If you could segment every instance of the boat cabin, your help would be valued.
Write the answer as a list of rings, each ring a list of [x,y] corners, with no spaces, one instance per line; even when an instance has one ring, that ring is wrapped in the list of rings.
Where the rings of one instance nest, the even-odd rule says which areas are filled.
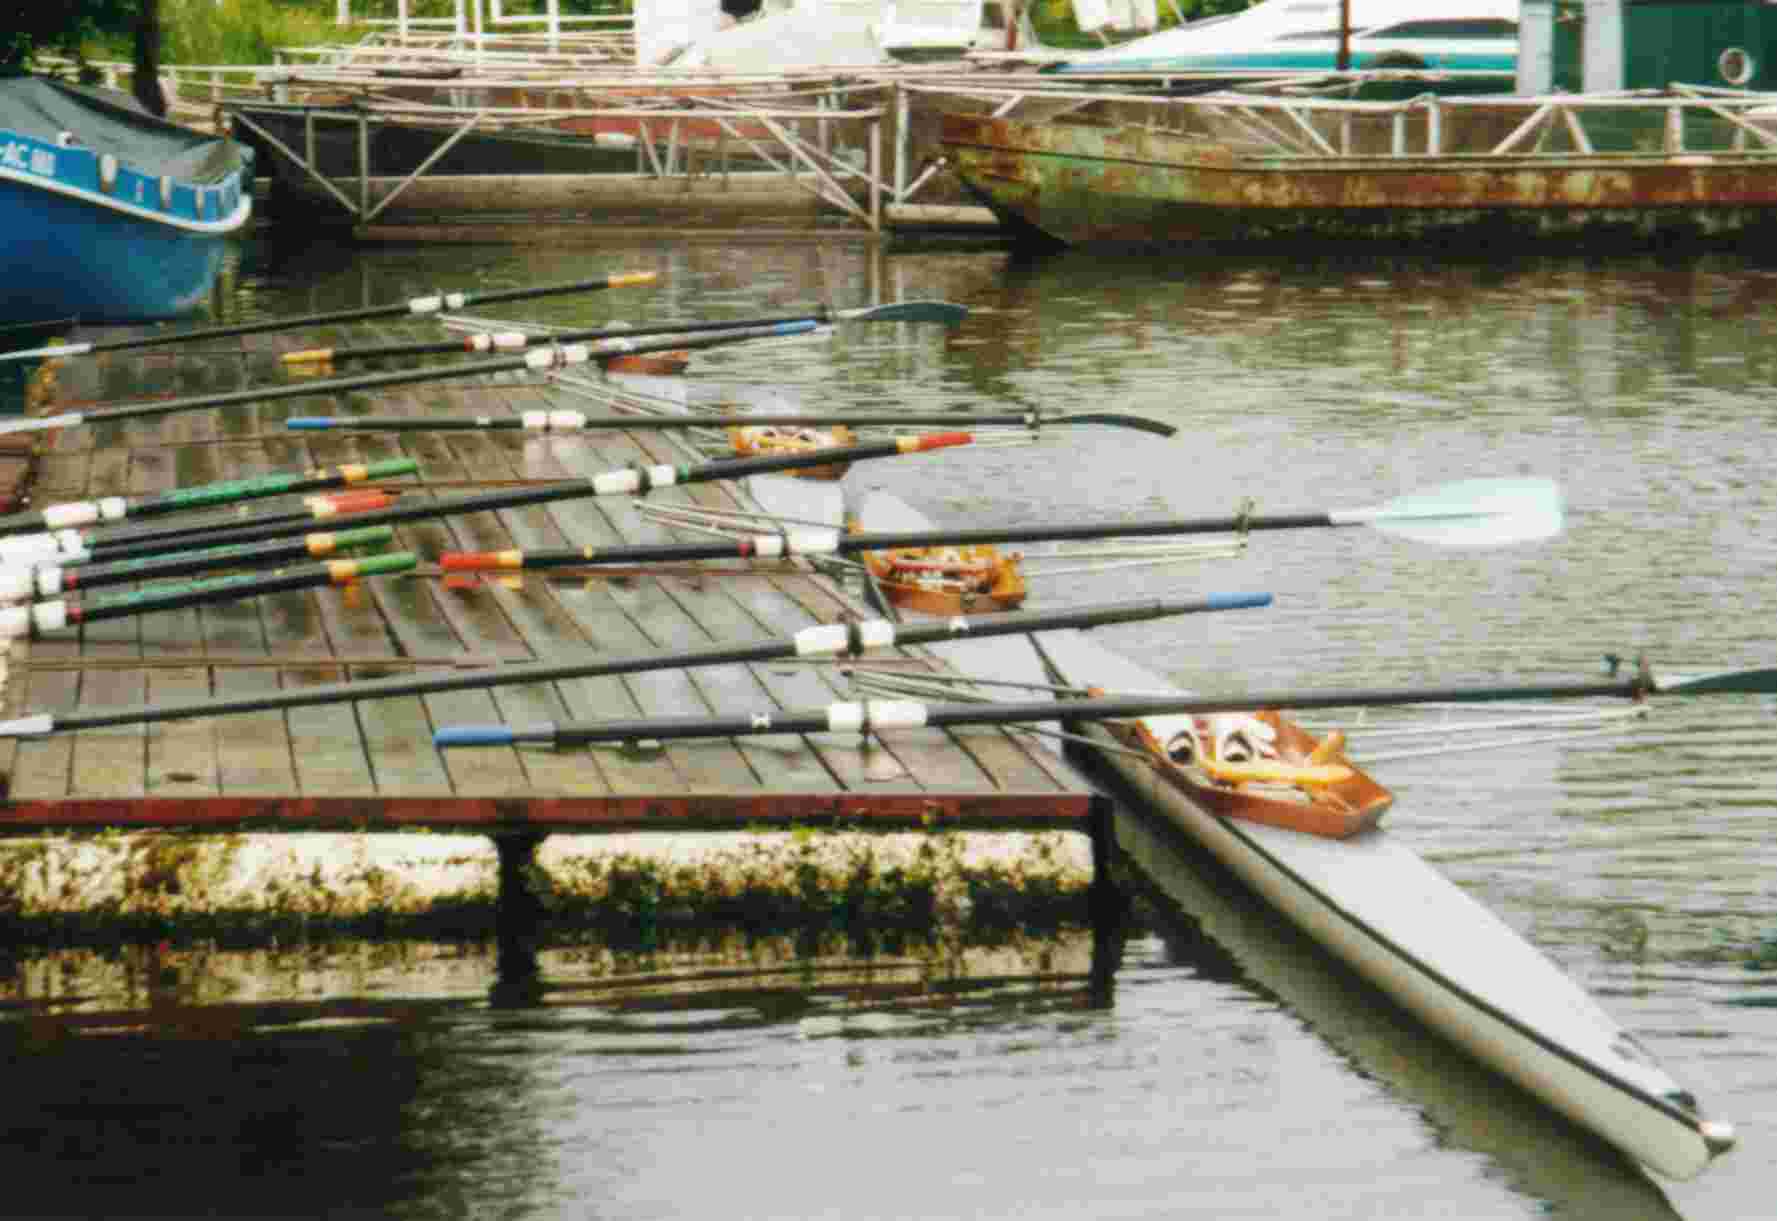
[[[1664,89],[1674,84],[1766,91],[1777,87],[1777,9],[1765,0],[1522,0],[1519,93],[1544,94],[1557,90],[1594,93],[1636,89]]]

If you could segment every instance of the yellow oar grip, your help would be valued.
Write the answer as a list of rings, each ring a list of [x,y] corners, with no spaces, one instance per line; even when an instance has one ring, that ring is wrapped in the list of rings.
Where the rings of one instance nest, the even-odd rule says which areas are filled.
[[[335,350],[330,348],[321,348],[295,351],[284,354],[281,358],[282,362],[288,364],[329,361],[333,356]]]
[[[636,285],[653,283],[658,277],[658,273],[651,271],[622,273],[608,277],[610,286],[615,287]]]

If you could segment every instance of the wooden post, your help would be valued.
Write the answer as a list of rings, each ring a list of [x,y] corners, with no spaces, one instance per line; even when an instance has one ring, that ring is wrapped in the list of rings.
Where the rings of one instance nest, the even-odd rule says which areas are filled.
[[[1113,1002],[1115,973],[1120,966],[1130,905],[1127,897],[1118,888],[1112,875],[1112,863],[1115,852],[1114,800],[1106,795],[1096,794],[1091,798],[1088,819],[1093,874],[1088,891],[1088,909],[1093,931],[1093,949],[1088,989],[1093,1008],[1110,1008]]]
[[[536,946],[545,908],[532,883],[535,850],[545,837],[539,833],[527,833],[493,836],[498,856],[498,890],[495,921],[498,973],[502,986],[534,979],[538,973]]]
[[[1091,797],[1088,814],[1088,825],[1093,873],[1088,892],[1088,908],[1095,926],[1104,922],[1116,922],[1122,919],[1125,902],[1113,878],[1111,867],[1115,852],[1114,801],[1101,793]]]

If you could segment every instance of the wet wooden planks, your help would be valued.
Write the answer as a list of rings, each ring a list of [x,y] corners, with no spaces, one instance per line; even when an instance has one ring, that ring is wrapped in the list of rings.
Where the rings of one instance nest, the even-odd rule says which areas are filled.
[[[645,716],[736,715],[814,707],[851,694],[838,666],[784,662],[669,669],[118,727],[23,741],[0,754],[10,796],[0,821],[11,828],[96,824],[206,827],[742,827],[790,820],[991,827],[1077,826],[1089,803],[1087,786],[1045,752],[998,730],[912,730],[864,743],[855,735],[823,734],[674,742],[662,749],[436,751],[430,737],[442,725]],[[300,689],[313,684],[543,660],[640,656],[786,636],[814,623],[868,614],[846,591],[793,562],[758,568],[738,562],[707,565],[707,571],[560,580],[530,572],[521,579],[447,583],[427,562],[421,573],[111,621],[15,648],[5,705],[10,716]],[[362,394],[324,394],[178,413],[49,434],[35,456],[34,503],[157,491],[255,474],[404,456],[418,462],[418,477],[392,482],[404,503],[532,482],[576,479],[633,462],[685,461],[682,443],[649,429],[544,437],[516,433],[288,433],[282,424],[291,414],[502,414],[541,409],[597,410],[585,396],[524,373]],[[203,350],[124,353],[62,363],[42,409],[287,384],[276,354],[289,348],[434,339],[438,331],[414,323],[207,342]],[[688,538],[641,513],[631,498],[583,497],[401,525],[396,544],[431,562],[442,551],[595,545]],[[662,501],[742,508],[736,488],[713,482],[655,492]],[[209,515],[219,521],[294,506],[283,498]],[[335,375],[393,366],[345,364]]]

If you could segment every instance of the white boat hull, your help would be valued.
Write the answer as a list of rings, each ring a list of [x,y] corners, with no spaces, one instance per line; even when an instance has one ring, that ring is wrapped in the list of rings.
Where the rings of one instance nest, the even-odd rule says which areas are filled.
[[[1271,906],[1436,1032],[1577,1123],[1660,1174],[1680,1180],[1694,1177],[1734,1140],[1730,1126],[1702,1120],[1684,1089],[1571,978],[1512,929],[1384,828],[1341,841],[1208,814],[1146,762],[1115,748],[1094,753],[1138,795],[1142,809],[1160,817],[1207,850]],[[1076,631],[1043,633],[1040,647],[1066,684],[1124,692],[1165,690],[1169,684]],[[1010,641],[957,643],[937,648],[959,670],[1022,682],[1046,678],[1037,654],[1016,659]],[[860,509],[865,529],[910,529],[921,518],[890,498],[870,497]],[[1117,742],[1103,726],[1080,724],[1074,731],[1112,747]],[[1175,718],[1146,718],[1161,742],[1169,738]]]

